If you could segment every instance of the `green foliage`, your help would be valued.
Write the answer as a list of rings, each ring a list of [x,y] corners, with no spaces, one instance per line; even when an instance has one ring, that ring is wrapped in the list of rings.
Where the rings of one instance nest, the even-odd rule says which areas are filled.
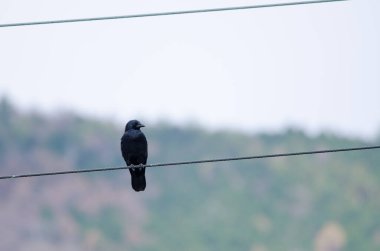
[[[72,208],[70,211],[72,216],[76,221],[79,225],[80,228],[83,233],[96,229],[100,230],[103,237],[110,241],[115,242],[121,242],[123,237],[123,227],[120,220],[121,216],[117,209],[113,208],[109,208],[105,206],[98,214],[92,216],[85,212],[80,211],[76,208]]]
[[[20,180],[13,183],[0,183],[1,212],[0,219],[14,227],[13,231],[0,233],[19,245],[19,249],[6,242],[0,243],[0,250],[39,250],[42,244],[50,249],[69,246],[69,250],[242,250],[329,250],[320,247],[336,245],[342,250],[380,250],[380,154],[375,151],[330,154],[261,160],[209,164],[205,165],[147,169],[147,191],[135,194],[130,187],[129,172],[116,172],[88,175]],[[0,107],[0,173],[4,174],[34,171],[91,168],[123,165],[118,143],[125,125],[116,126],[98,120],[82,118],[71,114],[49,117],[38,114],[20,114],[6,101],[1,101]],[[209,133],[197,128],[180,128],[167,125],[157,125],[143,128],[149,141],[149,163],[260,154],[339,147],[365,145],[369,143],[327,134],[311,137],[298,130],[289,130],[283,133],[250,135],[223,131]],[[25,216],[21,222],[19,215]]]

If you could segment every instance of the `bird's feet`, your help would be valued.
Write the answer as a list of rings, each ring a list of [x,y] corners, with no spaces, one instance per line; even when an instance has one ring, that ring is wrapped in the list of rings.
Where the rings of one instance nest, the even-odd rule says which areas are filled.
[[[143,170],[143,169],[145,165],[144,164],[141,164],[137,165],[130,165],[130,169],[133,171],[136,171],[137,168],[139,171]]]
[[[130,165],[130,169],[133,171],[135,171],[135,166],[134,165]]]
[[[139,167],[138,168],[140,171],[143,170],[144,165],[143,164],[139,164]]]

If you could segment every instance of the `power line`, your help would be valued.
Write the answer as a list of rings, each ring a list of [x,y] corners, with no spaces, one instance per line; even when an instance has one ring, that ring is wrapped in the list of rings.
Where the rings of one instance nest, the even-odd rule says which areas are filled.
[[[55,172],[37,173],[16,175],[0,176],[0,180],[3,179],[9,179],[22,178],[44,176],[48,176],[68,174],[88,173],[92,172],[111,171],[134,168],[137,167],[163,167],[184,165],[197,164],[209,163],[216,162],[222,162],[243,160],[260,159],[293,156],[308,155],[330,153],[342,152],[355,151],[362,151],[367,150],[380,149],[380,145],[376,146],[370,146],[351,148],[345,148],[333,149],[310,151],[296,152],[286,153],[282,153],[265,155],[247,156],[243,157],[223,158],[218,159],[198,160],[194,161],[174,162],[167,163],[151,164],[136,166],[128,166],[105,168],[91,169],[81,170],[63,171]]]
[[[289,6],[300,5],[313,4],[333,2],[347,1],[349,0],[317,0],[313,1],[291,2],[286,3],[282,3],[259,5],[240,6],[219,8],[205,9],[201,9],[180,11],[164,12],[155,13],[137,14],[117,16],[98,17],[88,18],[75,19],[57,20],[41,21],[31,22],[11,23],[5,24],[0,24],[0,28],[20,26],[44,25],[48,24],[71,23],[81,22],[100,21],[105,20],[126,19],[137,18],[150,17],[163,16],[180,15],[187,14],[204,13],[217,12],[239,10],[243,10],[261,8],[276,7]]]

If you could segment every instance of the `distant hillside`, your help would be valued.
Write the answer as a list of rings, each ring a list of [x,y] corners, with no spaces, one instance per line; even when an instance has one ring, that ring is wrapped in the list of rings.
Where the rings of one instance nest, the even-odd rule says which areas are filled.
[[[134,193],[130,186],[130,177],[127,171],[74,175],[69,175],[0,181],[0,250],[27,251],[124,250],[202,250],[297,251],[380,250],[380,151],[371,151],[221,163],[176,167],[147,169],[147,190],[142,193]],[[92,168],[124,165],[119,147],[123,126],[70,114],[48,116],[37,113],[21,113],[5,99],[0,104],[0,175],[36,172]],[[224,131],[210,133],[198,128],[181,128],[168,125],[147,126],[144,130],[149,142],[149,163],[260,154],[339,147],[369,145],[365,142],[326,135],[311,138],[296,129],[277,135],[261,134],[251,135]]]

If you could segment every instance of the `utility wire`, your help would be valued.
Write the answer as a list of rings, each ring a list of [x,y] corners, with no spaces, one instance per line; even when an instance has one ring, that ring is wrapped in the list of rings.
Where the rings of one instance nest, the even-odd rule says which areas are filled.
[[[315,0],[313,1],[292,2],[284,3],[280,3],[260,5],[239,6],[231,7],[218,8],[206,9],[186,10],[182,11],[162,12],[157,13],[135,14],[130,15],[114,16],[101,17],[85,18],[77,19],[55,20],[44,21],[28,22],[16,23],[0,24],[0,28],[20,26],[44,25],[49,24],[69,23],[84,22],[97,21],[108,20],[123,19],[140,18],[147,17],[166,16],[187,14],[204,13],[217,12],[239,10],[243,10],[261,8],[276,7],[289,6],[300,5],[313,4],[333,2],[347,1],[349,0]]]
[[[376,149],[380,149],[380,145],[375,146],[370,146],[351,148],[345,148],[333,149],[310,151],[296,152],[286,153],[282,153],[265,155],[247,156],[243,157],[223,158],[217,159],[199,160],[193,161],[175,162],[167,163],[151,164],[135,166],[128,166],[105,168],[91,169],[81,170],[63,171],[55,172],[37,173],[16,175],[0,176],[0,180],[5,179],[25,178],[29,177],[48,176],[68,174],[88,173],[93,172],[110,171],[126,169],[142,167],[161,167],[174,166],[195,164],[199,164],[215,162],[222,162],[243,160],[258,159],[272,158],[292,156],[307,155],[319,154],[328,153],[345,152],[352,151],[360,151]]]

